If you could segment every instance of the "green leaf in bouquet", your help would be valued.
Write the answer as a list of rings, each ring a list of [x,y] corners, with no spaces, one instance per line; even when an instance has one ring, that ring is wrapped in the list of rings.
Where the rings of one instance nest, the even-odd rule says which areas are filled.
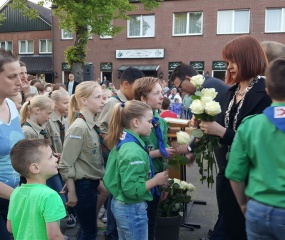
[[[202,97],[202,95],[201,91],[196,91],[194,96]]]
[[[202,97],[199,96],[193,95],[191,96],[192,100],[197,100],[198,98],[198,100]]]
[[[174,180],[173,179],[169,179],[168,182],[169,186],[170,185],[174,184]]]
[[[200,129],[195,129],[191,131],[191,135],[192,135],[197,138],[201,138],[204,134],[202,130]]]
[[[180,185],[178,183],[174,183],[173,185],[173,189],[179,189]]]

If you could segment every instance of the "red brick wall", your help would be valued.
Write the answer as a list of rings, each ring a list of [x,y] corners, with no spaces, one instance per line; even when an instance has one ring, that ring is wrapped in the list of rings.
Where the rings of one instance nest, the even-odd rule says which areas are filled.
[[[1,41],[13,41],[13,52],[19,54],[18,41],[21,40],[34,40],[34,55],[38,55],[39,53],[39,40],[42,39],[52,39],[52,31],[50,30],[48,31],[39,31],[21,32],[17,32],[1,33]],[[20,54],[19,57],[21,56]]]
[[[160,65],[158,72],[163,71],[165,79],[167,77],[168,69],[168,62],[182,61],[189,64],[190,61],[205,61],[205,71],[212,72],[212,61],[221,60],[221,52],[224,45],[229,41],[239,36],[238,34],[217,35],[217,10],[250,9],[250,35],[256,37],[259,41],[270,40],[281,42],[285,44],[285,33],[273,34],[264,34],[265,24],[265,11],[266,7],[285,7],[284,0],[258,0],[260,1],[248,0],[231,1],[227,0],[190,0],[186,1],[167,1],[161,3],[161,7],[150,12],[145,12],[141,6],[138,10],[130,14],[145,14],[154,13],[156,25],[155,28],[155,37],[151,38],[146,38],[128,39],[126,29],[127,24],[125,20],[118,23],[126,27],[125,31],[119,34],[112,39],[101,39],[97,36],[93,36],[93,40],[89,40],[87,62],[93,62],[95,75],[94,78],[100,77],[100,62],[113,62],[113,81],[118,88],[119,80],[117,77],[117,70],[120,65],[124,65],[131,64],[135,65],[158,64]],[[194,36],[172,37],[173,12],[186,12],[188,11],[203,11],[203,35],[199,36]],[[162,59],[115,59],[115,51],[119,49],[145,49],[143,48],[152,49],[161,48],[165,49],[165,57]],[[73,44],[74,40],[61,40],[61,33],[57,21],[54,21],[54,70],[59,74],[55,81],[60,82],[62,78],[61,75],[61,64],[64,60],[63,52],[66,47]]]

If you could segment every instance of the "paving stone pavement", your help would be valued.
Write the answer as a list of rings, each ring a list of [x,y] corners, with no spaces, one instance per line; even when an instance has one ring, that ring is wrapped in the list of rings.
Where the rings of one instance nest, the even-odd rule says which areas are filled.
[[[208,188],[206,183],[202,184],[200,181],[200,176],[198,172],[198,168],[196,165],[190,168],[187,167],[186,173],[186,178],[187,182],[191,182],[196,188],[196,191],[192,193],[192,200],[199,200],[206,201],[206,205],[193,204],[193,205],[190,211],[188,206],[187,218],[187,222],[189,222],[201,225],[201,228],[197,228],[193,231],[183,227],[180,228],[180,240],[198,240],[202,237],[207,237],[208,230],[214,227],[215,222],[217,218],[217,206],[215,192],[215,187],[211,188]],[[74,228],[66,228],[66,225],[65,225],[67,218],[66,218],[61,221],[61,226],[63,234],[69,237],[70,240],[75,240],[79,229],[78,223]],[[98,235],[97,240],[104,240],[104,231],[99,231]],[[167,240],[172,240],[170,239],[164,239]]]

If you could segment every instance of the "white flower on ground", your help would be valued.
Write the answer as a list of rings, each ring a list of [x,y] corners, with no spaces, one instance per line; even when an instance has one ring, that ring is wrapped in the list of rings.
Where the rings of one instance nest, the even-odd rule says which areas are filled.
[[[202,98],[205,97],[209,97],[213,100],[217,95],[218,94],[215,90],[214,88],[204,88],[201,90]]]
[[[207,102],[205,105],[205,112],[211,116],[215,116],[221,112],[221,108],[219,103],[214,101],[210,101],[212,102]]]
[[[181,131],[180,131],[176,133],[177,138],[177,142],[182,145],[186,144],[189,145],[191,141],[191,138],[189,134],[185,132]]]
[[[195,101],[194,99],[190,106],[191,112],[194,114],[200,114],[204,113],[204,109],[202,101],[201,101],[197,99]]]
[[[190,78],[190,83],[194,85],[195,87],[199,87],[203,84],[205,79],[204,76],[200,75],[197,75]]]

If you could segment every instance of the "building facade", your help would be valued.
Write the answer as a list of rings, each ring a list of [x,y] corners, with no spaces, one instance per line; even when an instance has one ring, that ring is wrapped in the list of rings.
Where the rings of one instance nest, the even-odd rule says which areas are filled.
[[[88,41],[87,61],[88,65],[85,70],[89,71],[93,80],[105,76],[118,87],[120,74],[127,66],[133,66],[142,70],[146,75],[155,76],[167,80],[175,67],[182,62],[190,64],[197,69],[200,73],[224,79],[226,66],[221,56],[222,49],[226,43],[241,35],[250,35],[261,41],[270,40],[285,43],[285,0],[261,0],[257,1],[251,0],[241,0],[237,1],[229,0],[177,0],[160,2],[160,7],[149,12],[144,10],[140,3],[135,3],[140,7],[135,11],[129,14],[130,20],[126,21],[115,21],[119,25],[124,26],[125,30],[114,37],[93,35]],[[53,22],[54,50],[55,56],[53,66],[57,76],[56,82],[65,81],[70,70],[64,59],[64,49],[74,43],[74,35],[61,29],[56,18]]]
[[[11,1],[7,1],[1,8],[0,11],[7,18],[0,24],[0,47],[5,49],[10,50],[19,55],[21,61],[25,62],[29,74],[36,75],[38,79],[48,82],[53,82],[54,76],[52,66],[52,45],[51,16],[51,10],[37,5],[37,4],[27,1],[29,8],[36,9],[39,13],[39,17],[32,19],[30,19],[22,14],[19,9],[12,9],[10,5]]]

